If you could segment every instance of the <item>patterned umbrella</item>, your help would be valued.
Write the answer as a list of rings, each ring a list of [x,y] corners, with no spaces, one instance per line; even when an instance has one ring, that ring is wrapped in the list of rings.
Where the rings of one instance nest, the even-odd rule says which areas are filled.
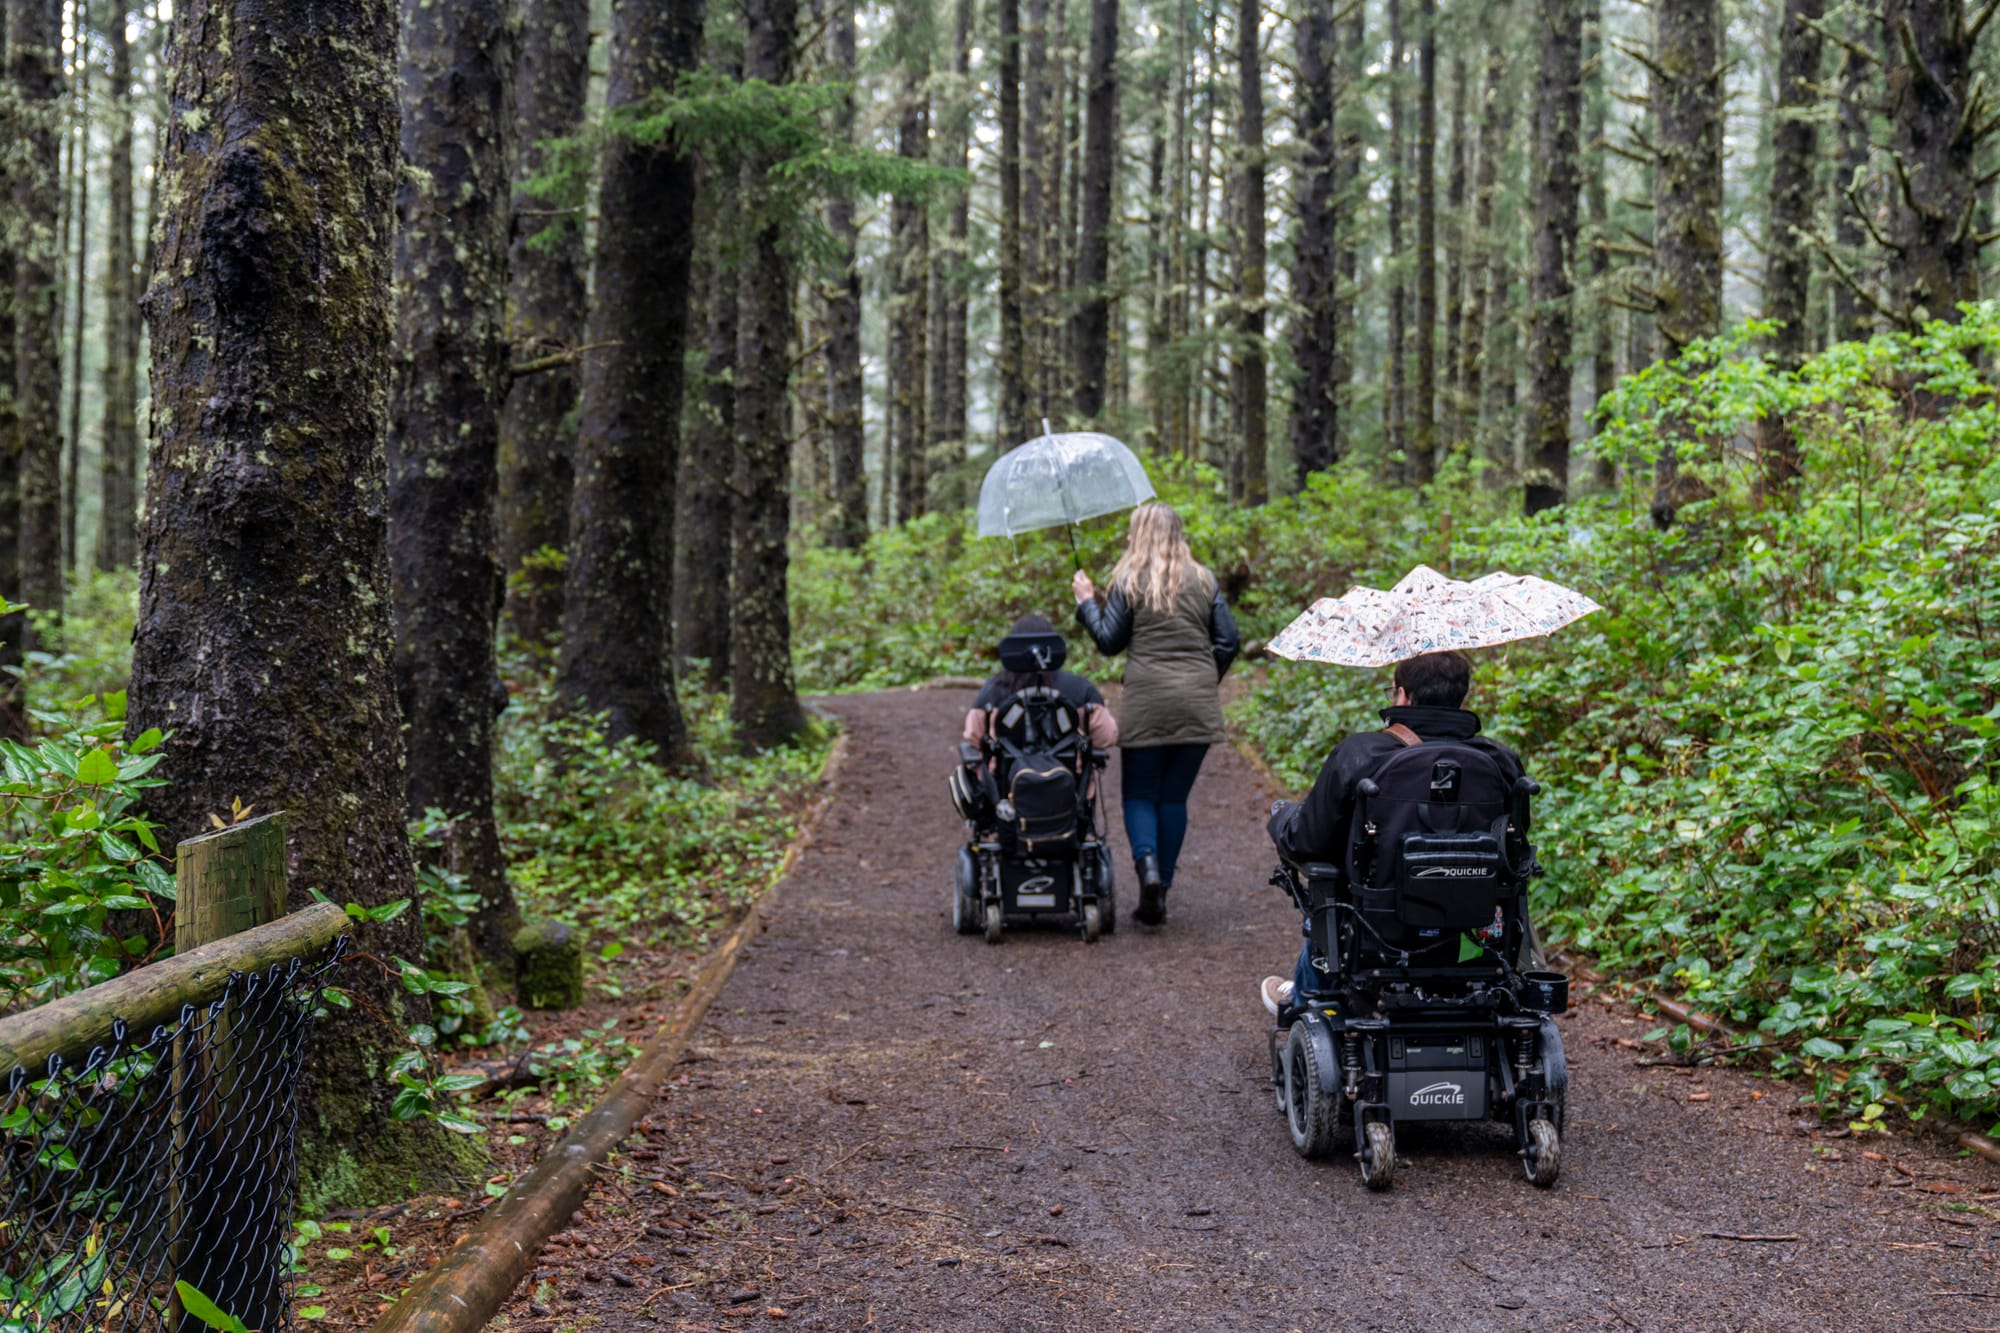
[[[1586,596],[1536,577],[1494,573],[1469,582],[1451,579],[1421,564],[1388,591],[1356,586],[1339,598],[1321,598],[1269,642],[1268,651],[1284,658],[1362,667],[1378,667],[1430,652],[1475,648],[1546,635],[1602,607]]]

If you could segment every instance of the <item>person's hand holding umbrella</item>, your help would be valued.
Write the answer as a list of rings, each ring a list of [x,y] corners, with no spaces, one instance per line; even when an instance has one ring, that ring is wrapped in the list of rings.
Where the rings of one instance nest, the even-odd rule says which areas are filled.
[[[1094,583],[1090,576],[1079,568],[1074,573],[1072,579],[1072,589],[1077,602],[1080,603],[1094,599],[1096,595]]]

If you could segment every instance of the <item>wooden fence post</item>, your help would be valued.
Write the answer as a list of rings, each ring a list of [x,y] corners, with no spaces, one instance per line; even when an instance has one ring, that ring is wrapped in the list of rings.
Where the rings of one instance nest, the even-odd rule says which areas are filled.
[[[272,1090],[252,1083],[240,1060],[232,1024],[256,1016],[224,1012],[177,1041],[174,1072],[175,1144],[172,1178],[175,1235],[172,1272],[252,1330],[277,1329],[285,1317],[283,1260],[290,1180],[279,1168],[292,1122],[264,1108]],[[284,914],[287,888],[283,813],[278,811],[183,841],[177,845],[175,947],[177,955],[277,919]],[[205,1325],[182,1310],[175,1297],[168,1325],[179,1333],[203,1333]],[[254,1045],[258,1034],[245,1030],[243,1046]]]

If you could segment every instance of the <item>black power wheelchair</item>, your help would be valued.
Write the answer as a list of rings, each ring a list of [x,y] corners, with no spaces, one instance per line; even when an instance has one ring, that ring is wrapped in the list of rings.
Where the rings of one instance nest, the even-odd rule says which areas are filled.
[[[950,777],[953,802],[966,823],[968,838],[956,856],[951,919],[958,934],[983,933],[989,943],[999,943],[1008,922],[1069,920],[1089,943],[1116,930],[1116,902],[1110,850],[1098,818],[1096,791],[1109,754],[1090,745],[1079,704],[1053,683],[1020,688],[997,703],[989,736],[980,743],[959,742],[959,764]],[[1067,653],[1060,635],[1009,635],[1000,645],[1001,665],[1013,673],[1038,673],[1052,682]]]
[[[1524,776],[1508,787],[1497,763],[1474,747],[1436,741],[1402,750],[1359,786],[1347,863],[1281,864],[1271,881],[1288,892],[1303,916],[1311,985],[1283,1006],[1267,1040],[1277,1102],[1297,1151],[1308,1158],[1329,1158],[1348,1140],[1370,1189],[1387,1189],[1395,1173],[1398,1122],[1494,1119],[1511,1124],[1528,1180],[1541,1187],[1554,1184],[1560,1169],[1568,1073],[1554,1017],[1567,1009],[1567,978],[1530,967],[1534,945],[1527,909],[1527,883],[1540,872],[1529,837],[1529,800],[1540,788]]]

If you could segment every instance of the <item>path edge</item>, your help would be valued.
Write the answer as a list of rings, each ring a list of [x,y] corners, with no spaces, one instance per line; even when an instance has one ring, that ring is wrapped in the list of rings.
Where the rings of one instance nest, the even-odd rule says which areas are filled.
[[[820,793],[803,820],[778,868],[719,947],[709,955],[695,981],[674,1012],[598,1101],[439,1261],[417,1279],[372,1327],[371,1333],[467,1333],[485,1326],[532,1268],[535,1257],[551,1235],[568,1223],[596,1181],[596,1170],[652,1108],[661,1087],[734,969],[746,944],[764,929],[769,901],[813,841],[831,801],[834,783],[847,756],[851,733],[844,729],[835,740],[819,775]]]

